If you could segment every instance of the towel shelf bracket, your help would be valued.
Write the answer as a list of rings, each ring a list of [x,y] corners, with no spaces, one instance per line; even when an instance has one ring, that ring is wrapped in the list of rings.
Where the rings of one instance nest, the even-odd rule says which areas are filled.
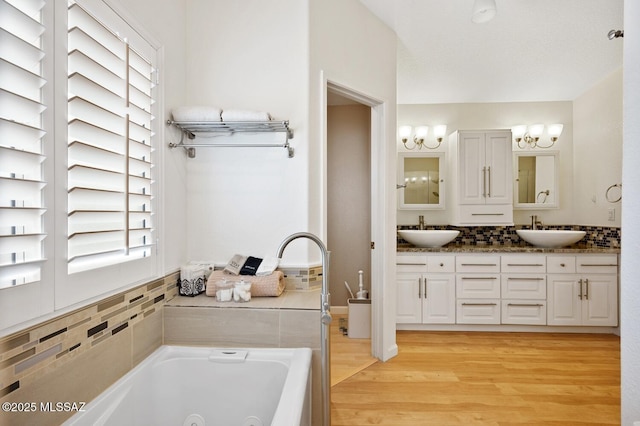
[[[268,121],[200,122],[190,122],[167,120],[167,125],[175,125],[181,132],[181,137],[178,143],[169,143],[169,148],[176,148],[181,147],[185,149],[189,158],[195,158],[197,147],[254,147],[258,148],[271,147],[279,147],[287,149],[289,159],[294,157],[294,150],[288,141],[293,138],[293,131],[289,126],[289,121],[278,121],[272,120]],[[224,134],[232,135],[238,133],[285,133],[285,143],[277,144],[243,143],[234,144],[232,143],[185,143],[185,136],[190,140],[195,140],[197,133]]]

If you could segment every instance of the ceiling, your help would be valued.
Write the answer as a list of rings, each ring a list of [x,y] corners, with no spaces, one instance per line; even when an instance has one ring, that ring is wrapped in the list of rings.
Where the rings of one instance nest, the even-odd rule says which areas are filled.
[[[612,29],[623,29],[623,0],[496,0],[497,13],[494,19],[484,24],[471,23],[471,13],[474,0],[359,0],[395,31],[398,37],[397,103],[404,104],[559,101],[573,100],[614,71],[622,66],[622,38],[609,40],[606,34]]]

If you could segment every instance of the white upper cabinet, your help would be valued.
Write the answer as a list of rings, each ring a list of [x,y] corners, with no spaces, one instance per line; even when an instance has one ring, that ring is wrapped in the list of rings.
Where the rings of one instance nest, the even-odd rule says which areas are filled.
[[[492,130],[490,131],[456,131],[450,137],[449,145],[450,151],[450,162],[452,174],[452,194],[451,223],[455,225],[513,225],[513,192],[511,134],[510,130]]]

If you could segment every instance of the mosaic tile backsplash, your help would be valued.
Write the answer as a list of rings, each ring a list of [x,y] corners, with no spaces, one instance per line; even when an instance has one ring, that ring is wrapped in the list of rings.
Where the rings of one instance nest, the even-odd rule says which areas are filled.
[[[460,231],[460,235],[448,245],[482,245],[505,246],[531,246],[520,238],[515,231],[518,229],[531,229],[531,227],[526,225],[508,226],[477,226],[469,227],[447,226],[439,226],[427,226],[427,229],[451,229]],[[620,228],[599,226],[553,225],[548,226],[544,225],[538,229],[581,230],[586,232],[585,237],[575,245],[579,247],[612,248],[620,248],[621,234]],[[417,225],[413,226],[399,225],[396,229],[418,229]],[[409,244],[398,236],[397,241],[398,244]]]

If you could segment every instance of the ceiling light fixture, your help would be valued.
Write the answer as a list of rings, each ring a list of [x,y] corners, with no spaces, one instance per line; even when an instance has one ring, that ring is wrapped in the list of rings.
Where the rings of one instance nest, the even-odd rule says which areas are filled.
[[[544,131],[544,124],[535,124],[530,126],[520,125],[515,126],[511,129],[513,137],[519,148],[523,149],[527,147],[532,148],[538,147],[541,148],[549,148],[553,146],[556,141],[557,141],[563,130],[563,124],[552,124],[548,126],[547,131],[551,144],[547,146],[543,146],[538,144],[540,138]]]
[[[475,0],[473,5],[472,14],[472,22],[477,23],[485,23],[489,21],[495,17],[497,10],[496,4],[495,0]]]

